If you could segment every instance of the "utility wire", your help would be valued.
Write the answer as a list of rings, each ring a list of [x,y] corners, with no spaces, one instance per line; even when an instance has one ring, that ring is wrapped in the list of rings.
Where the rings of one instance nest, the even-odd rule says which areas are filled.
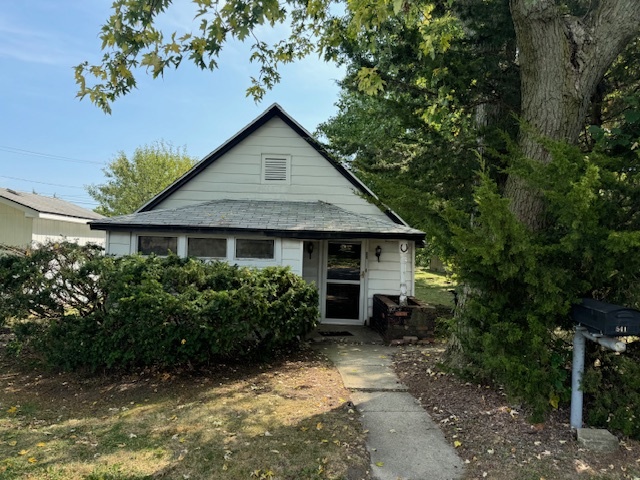
[[[17,154],[29,156],[36,156],[74,163],[94,164],[99,165],[105,165],[105,162],[102,162],[76,159],[59,155],[45,153],[32,151],[13,147],[0,145],[0,151]]]
[[[84,189],[84,187],[69,185],[51,183],[35,181],[27,179],[15,177],[0,175],[0,178],[4,178],[14,180],[45,185],[51,186],[55,186],[60,187],[69,188]]]

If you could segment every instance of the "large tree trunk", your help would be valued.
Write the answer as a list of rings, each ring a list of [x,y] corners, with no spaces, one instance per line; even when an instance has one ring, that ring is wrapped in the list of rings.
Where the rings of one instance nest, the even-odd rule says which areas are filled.
[[[562,13],[555,0],[510,0],[510,7],[517,37],[518,57],[521,73],[522,115],[523,124],[519,144],[525,156],[547,164],[551,157],[538,140],[540,137],[576,143],[587,116],[590,101],[606,71],[629,42],[640,30],[640,9],[636,0],[599,0],[586,16],[578,17]],[[507,182],[505,195],[511,199],[511,209],[523,223],[533,230],[544,227],[544,204],[540,196],[530,189],[521,178],[510,176]]]

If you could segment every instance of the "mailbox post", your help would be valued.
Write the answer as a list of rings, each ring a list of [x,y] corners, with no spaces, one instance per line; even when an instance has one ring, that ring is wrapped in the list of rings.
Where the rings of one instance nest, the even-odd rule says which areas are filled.
[[[582,429],[583,399],[583,394],[581,386],[584,369],[585,343],[587,338],[611,350],[618,352],[623,352],[627,349],[625,344],[612,337],[618,337],[640,334],[640,311],[590,299],[583,299],[581,304],[574,306],[571,313],[573,320],[577,323],[573,343],[572,384],[570,423],[573,429]]]

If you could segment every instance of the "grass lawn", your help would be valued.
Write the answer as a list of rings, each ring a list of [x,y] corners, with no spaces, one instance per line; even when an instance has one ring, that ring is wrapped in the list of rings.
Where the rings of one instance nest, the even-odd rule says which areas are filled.
[[[433,305],[441,305],[453,307],[453,295],[448,291],[455,288],[455,283],[443,273],[434,272],[423,268],[417,268],[415,278],[415,295],[417,298]]]
[[[128,376],[87,378],[72,374],[57,374],[18,365],[0,349],[0,479],[78,479],[97,480],[184,479],[367,479],[369,462],[360,422],[347,402],[349,397],[336,370],[310,350],[269,365],[220,365],[199,373],[179,371],[145,372]]]

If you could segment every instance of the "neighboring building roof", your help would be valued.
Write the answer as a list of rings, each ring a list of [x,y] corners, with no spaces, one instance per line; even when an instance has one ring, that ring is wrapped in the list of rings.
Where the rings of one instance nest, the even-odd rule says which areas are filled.
[[[10,189],[0,188],[0,198],[22,207],[41,213],[51,214],[83,219],[101,219],[103,216],[92,211],[78,206],[58,198],[43,196],[32,193],[21,192]]]
[[[312,135],[284,111],[280,105],[274,103],[264,112],[236,134],[196,164],[192,169],[139,209],[138,212],[144,212],[153,209],[169,196],[196,176],[210,165],[228,152],[273,118],[278,117],[302,138],[324,158],[364,196],[378,199],[376,195],[350,171],[332,157]],[[388,208],[384,213],[396,223],[407,225],[401,217]]]
[[[302,202],[243,200],[217,200],[173,209],[161,209],[102,219],[89,223],[92,229],[106,230],[145,231],[170,232],[175,231],[197,233],[259,233],[269,236],[322,239],[327,238],[383,238],[406,239],[418,241],[424,240],[425,234],[418,230],[392,222],[352,213],[331,204],[323,202]]]

